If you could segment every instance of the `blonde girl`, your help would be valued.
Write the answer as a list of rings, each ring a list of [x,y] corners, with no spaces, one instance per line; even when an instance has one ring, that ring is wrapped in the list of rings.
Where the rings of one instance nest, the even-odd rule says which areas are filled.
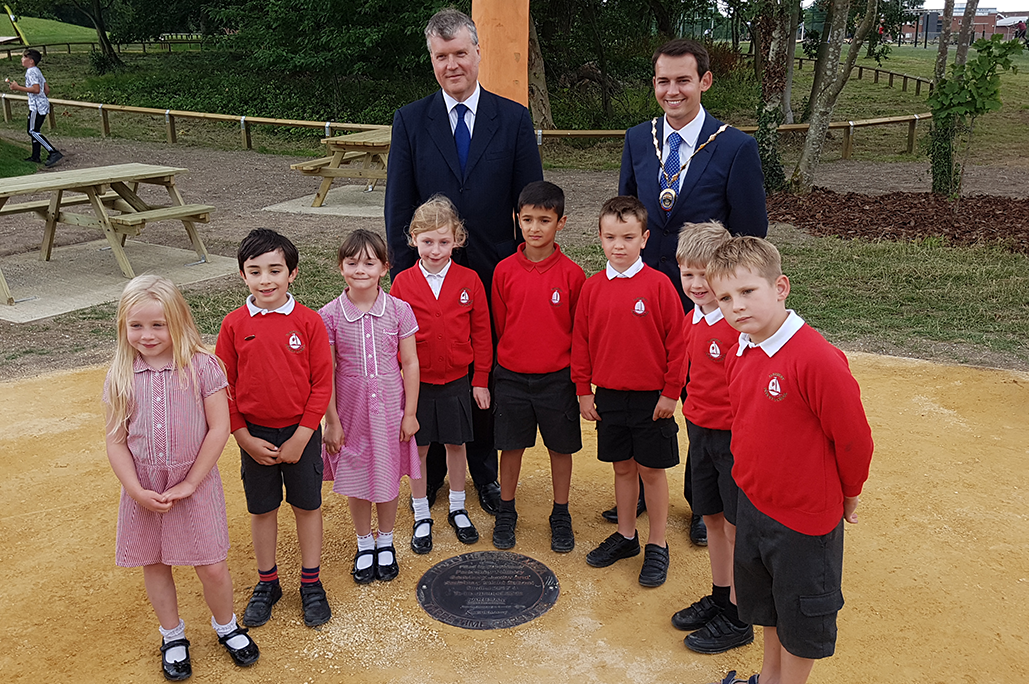
[[[435,195],[415,211],[410,226],[411,245],[418,250],[419,262],[397,275],[391,287],[391,294],[410,303],[420,326],[416,337],[421,376],[418,407],[419,432],[416,436],[423,478],[410,482],[415,520],[411,548],[417,553],[428,553],[432,548],[432,521],[427,494],[426,458],[431,442],[442,443],[446,446],[447,472],[450,485],[448,520],[461,543],[474,544],[480,538],[465,508],[465,489],[467,465],[465,443],[473,439],[471,400],[483,411],[489,408],[488,376],[493,354],[488,304],[484,288],[476,272],[452,261],[453,250],[464,245],[467,235],[452,203],[443,195]]]
[[[165,678],[177,682],[192,675],[184,622],[179,616],[172,566],[192,565],[203,585],[215,632],[237,666],[250,666],[260,658],[257,645],[237,623],[233,608],[232,582],[226,561],[229,544],[224,497],[216,463],[229,437],[229,418],[225,375],[219,360],[204,347],[184,297],[168,279],[147,274],[133,279],[124,290],[117,313],[117,349],[103,388],[107,419],[106,445],[109,461],[122,486],[117,533],[116,564],[123,567],[142,567],[147,594],[160,623],[162,667]]]

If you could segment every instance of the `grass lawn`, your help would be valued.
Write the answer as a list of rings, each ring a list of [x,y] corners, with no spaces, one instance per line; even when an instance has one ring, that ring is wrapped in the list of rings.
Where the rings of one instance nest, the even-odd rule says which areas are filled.
[[[14,144],[4,139],[0,139],[0,178],[32,174],[38,169],[37,164],[23,161],[25,157],[29,155],[31,151],[27,144],[23,145]]]
[[[19,17],[18,25],[31,45],[36,45],[69,42],[96,42],[97,34],[94,29],[47,19],[31,17]]]

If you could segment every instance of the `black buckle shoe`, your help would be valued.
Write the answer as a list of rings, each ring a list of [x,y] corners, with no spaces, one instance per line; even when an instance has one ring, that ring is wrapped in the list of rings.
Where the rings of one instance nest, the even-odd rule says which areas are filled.
[[[161,644],[160,650],[162,657],[162,670],[165,678],[170,681],[181,681],[189,678],[192,674],[189,648],[190,642],[184,638]],[[180,646],[185,648],[186,652],[186,656],[184,660],[175,662],[168,661],[165,657],[166,652],[171,649]]]
[[[671,619],[672,626],[677,629],[685,631],[693,631],[701,628],[716,616],[722,613],[724,609],[715,602],[712,596],[708,595],[695,602],[689,606],[675,613]]]
[[[495,481],[480,485],[476,484],[480,504],[484,511],[493,516],[497,515],[500,509],[501,490],[499,484]]]
[[[456,522],[456,516],[463,515],[469,519],[469,523],[471,523],[468,513],[465,509],[459,509],[448,514],[448,521],[454,529],[457,537],[459,541],[465,544],[475,544],[479,539],[479,534],[473,524],[465,527],[458,526]]]
[[[701,628],[687,636],[684,640],[686,647],[695,652],[706,654],[717,654],[752,643],[755,639],[752,625],[746,625],[739,627],[732,623],[724,613],[720,613]]]
[[[375,552],[373,548],[369,550],[359,551],[355,554],[353,567],[351,573],[355,582],[359,584],[370,584],[375,578],[376,572],[374,558]],[[373,562],[366,568],[362,569],[358,569],[358,560],[365,555],[373,556]]]
[[[646,544],[644,553],[645,557],[639,576],[639,583],[646,587],[657,587],[665,583],[670,560],[668,546],[660,547],[654,544]]]
[[[237,666],[244,667],[250,667],[258,661],[260,654],[258,646],[248,634],[248,628],[238,627],[228,634],[218,639],[219,643],[223,645]],[[233,648],[226,642],[237,636],[245,636],[249,642],[241,648]]]
[[[313,628],[328,622],[333,616],[322,584],[320,580],[312,583],[301,584],[300,593],[302,602],[305,626]]]
[[[282,596],[281,586],[278,581],[267,582],[261,581],[254,587],[252,596],[244,613],[243,622],[247,627],[258,627],[267,623],[271,616],[273,606]]]
[[[627,539],[616,531],[606,539],[595,549],[587,554],[587,563],[591,566],[600,568],[610,566],[618,560],[635,556],[641,552],[638,540],[638,531],[632,539]]]
[[[694,514],[691,517],[689,532],[690,539],[693,544],[699,546],[704,547],[708,546],[707,529],[702,516]]]
[[[492,537],[493,545],[498,549],[506,550],[514,547],[516,543],[515,529],[518,517],[517,512],[513,509],[501,509],[496,516]]]
[[[397,577],[399,573],[399,567],[396,552],[392,544],[386,547],[376,548],[376,561],[375,565],[376,573],[376,578],[380,581],[387,582],[391,581]],[[379,561],[379,554],[386,552],[392,553],[393,559],[390,564],[381,564]]]
[[[618,523],[617,510],[617,506],[616,506],[602,512],[602,517],[607,521],[613,523]],[[640,497],[637,502],[636,513],[637,518],[644,512],[646,511],[646,505],[644,497]]]
[[[574,549],[575,543],[573,528],[570,514],[566,513],[561,514],[557,513],[552,513],[549,518],[551,530],[551,550],[558,553],[566,553],[570,552]]]
[[[423,555],[428,553],[433,549],[432,528],[434,521],[430,518],[419,520],[414,522],[410,547],[414,553]],[[415,536],[415,533],[421,524],[429,524],[429,534],[424,536]]]

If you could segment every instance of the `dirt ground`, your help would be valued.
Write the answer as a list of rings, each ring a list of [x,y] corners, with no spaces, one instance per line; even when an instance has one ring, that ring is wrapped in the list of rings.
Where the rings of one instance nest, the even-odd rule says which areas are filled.
[[[1029,623],[1029,474],[1025,467],[1029,442],[1029,374],[935,365],[921,361],[858,354],[851,357],[877,445],[856,526],[847,526],[843,608],[836,656],[817,664],[811,681],[855,683],[906,681],[977,684],[1023,680],[1029,672],[1025,625]],[[611,470],[596,461],[594,433],[585,425],[586,446],[576,460],[571,505],[578,545],[569,555],[549,551],[549,475],[542,448],[529,452],[521,485],[517,552],[533,556],[555,571],[561,594],[551,611],[525,625],[498,631],[468,631],[435,622],[417,605],[416,580],[434,563],[471,549],[490,549],[488,516],[473,503],[470,514],[484,536],[473,548],[457,543],[437,508],[436,549],[426,557],[408,551],[411,515],[403,505],[397,527],[401,576],[390,584],[357,587],[348,575],[356,544],[343,500],[326,489],[326,533],[321,573],[334,611],[333,621],[314,631],[303,626],[300,615],[296,542],[290,514],[283,514],[279,561],[286,593],[268,624],[253,631],[263,658],[253,669],[238,672],[213,638],[199,584],[189,569],[178,569],[179,603],[191,641],[195,681],[282,682],[634,682],[710,683],[732,668],[749,674],[761,665],[759,644],[715,657],[687,651],[668,618],[710,587],[706,552],[689,544],[686,526],[688,510],[680,495],[682,465],[671,471],[672,507],[670,580],[657,590],[638,586],[639,557],[600,570],[587,566],[584,554],[613,530],[597,514],[612,501]],[[114,567],[113,556],[119,486],[104,457],[100,395],[104,369],[86,368],[0,384],[0,501],[0,560],[6,578],[0,587],[0,671],[5,682],[160,682],[157,625],[145,596],[140,571]],[[255,576],[245,504],[236,471],[239,456],[230,443],[221,462],[228,509],[237,610],[242,611]]]

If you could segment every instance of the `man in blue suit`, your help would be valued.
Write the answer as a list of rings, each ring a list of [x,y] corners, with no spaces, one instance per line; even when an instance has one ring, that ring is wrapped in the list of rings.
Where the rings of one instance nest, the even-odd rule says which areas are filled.
[[[393,123],[385,202],[386,233],[391,253],[391,275],[414,265],[419,257],[409,245],[407,230],[415,208],[438,192],[449,198],[464,221],[469,238],[465,247],[454,254],[455,261],[476,271],[489,294],[495,265],[515,252],[520,233],[513,220],[518,194],[528,183],[544,179],[530,112],[522,105],[484,90],[478,83],[480,52],[475,24],[468,16],[454,9],[443,9],[431,18],[425,30],[433,71],[442,90],[397,110]],[[491,413],[472,409],[476,440],[468,445],[468,465],[484,509],[495,516],[501,492],[497,483],[497,455],[494,449]],[[428,466],[428,489],[431,502],[445,476],[445,461],[437,450],[430,450]]]
[[[676,254],[680,227],[687,222],[720,221],[732,234],[765,237],[768,225],[762,170],[756,142],[752,137],[723,123],[707,113],[701,104],[701,96],[713,85],[708,53],[702,45],[689,39],[675,39],[661,46],[653,55],[655,96],[665,115],[639,124],[626,132],[619,182],[619,194],[636,196],[647,209],[650,235],[642,256],[648,265],[665,273],[676,287],[688,314],[694,305],[683,292]],[[701,516],[693,514],[690,527],[690,539],[700,545],[706,545],[706,532]],[[693,500],[687,458],[687,474],[684,490],[687,501]],[[642,486],[636,514],[645,510]],[[613,509],[604,512],[605,519],[618,521]]]

